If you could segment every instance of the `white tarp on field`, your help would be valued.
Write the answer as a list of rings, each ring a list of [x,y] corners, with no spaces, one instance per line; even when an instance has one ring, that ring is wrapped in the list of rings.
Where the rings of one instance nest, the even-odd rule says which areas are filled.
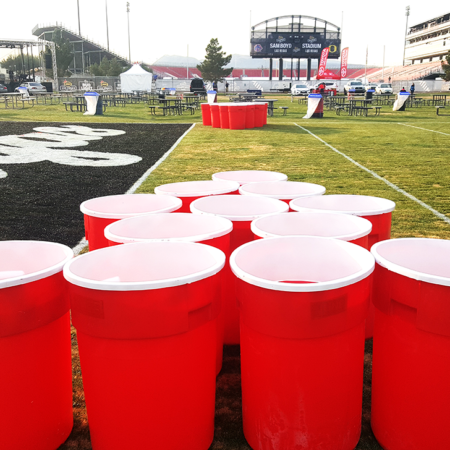
[[[134,91],[140,91],[151,92],[152,82],[152,73],[148,72],[142,68],[139,64],[135,64],[126,72],[120,74],[121,91],[125,93],[131,93]]]
[[[408,92],[400,92],[398,95],[396,100],[393,106],[393,111],[398,111],[405,103],[408,99],[410,95]]]

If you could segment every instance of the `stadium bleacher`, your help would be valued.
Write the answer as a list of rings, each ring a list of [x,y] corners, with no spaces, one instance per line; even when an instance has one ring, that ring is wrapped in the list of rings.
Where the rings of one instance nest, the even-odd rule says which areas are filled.
[[[384,67],[384,77],[386,81],[391,76],[391,81],[410,80],[418,80],[425,76],[439,71],[441,67],[441,61],[435,61],[426,63],[404,66]],[[367,77],[370,81],[378,82],[382,77],[383,69],[379,67],[375,68],[368,68],[366,73],[366,68],[353,69],[349,68],[347,74],[347,78],[352,79]],[[160,66],[151,66],[155,74],[161,77],[186,78],[186,67]],[[250,78],[269,77],[269,69],[233,69],[231,76],[235,78],[248,77]],[[196,77],[201,77],[200,71],[195,68],[189,67],[189,78]],[[283,77],[291,78],[291,69],[287,69],[283,70]],[[301,68],[299,77],[305,79],[307,75],[307,70]],[[317,69],[311,69],[311,79],[317,75]],[[273,73],[273,79],[278,78],[278,70],[274,68]],[[297,70],[293,68],[292,73],[293,78],[297,79]],[[331,71],[337,72],[337,68]]]

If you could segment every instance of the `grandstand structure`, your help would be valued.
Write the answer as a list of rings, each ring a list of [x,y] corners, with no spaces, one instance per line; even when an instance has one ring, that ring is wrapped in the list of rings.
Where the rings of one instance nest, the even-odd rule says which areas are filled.
[[[419,23],[408,28],[405,45],[405,59],[412,65],[444,60],[443,59],[450,49],[450,12],[439,16]]]
[[[32,29],[32,34],[38,37],[39,40],[51,40],[55,31],[60,30],[64,39],[68,39],[73,49],[73,53],[74,57],[68,69],[73,74],[84,75],[90,66],[95,63],[99,64],[105,55],[109,59],[115,58],[124,66],[128,64],[128,59],[106,49],[99,44],[94,42],[87,38],[82,36],[66,27],[59,22],[54,25],[37,25]]]

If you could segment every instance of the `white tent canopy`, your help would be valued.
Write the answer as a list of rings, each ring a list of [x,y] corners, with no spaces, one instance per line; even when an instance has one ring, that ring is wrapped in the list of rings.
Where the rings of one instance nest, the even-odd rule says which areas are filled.
[[[120,73],[121,91],[125,93],[131,93],[134,91],[144,91],[151,92],[152,82],[152,74],[143,69],[139,64],[134,64],[129,70],[121,74]]]

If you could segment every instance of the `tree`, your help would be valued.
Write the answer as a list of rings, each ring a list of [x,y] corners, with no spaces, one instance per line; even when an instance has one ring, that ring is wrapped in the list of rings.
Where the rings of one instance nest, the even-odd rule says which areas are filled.
[[[109,69],[106,75],[111,76],[118,76],[125,71],[124,70],[124,69],[117,59],[118,58],[113,58],[110,62]]]
[[[225,52],[222,52],[222,46],[219,45],[218,39],[212,38],[206,49],[206,55],[204,60],[201,64],[197,65],[197,68],[201,73],[204,80],[212,82],[218,82],[223,80],[223,78],[231,74],[233,68],[225,69],[224,67],[231,61],[232,55],[226,56]]]
[[[93,63],[95,64],[91,64],[90,68],[89,66],[89,71],[91,75],[96,76],[101,76],[103,75],[102,71],[100,67],[97,63]]]
[[[0,63],[2,68],[9,70],[22,72],[22,65],[24,73],[26,71],[28,66],[29,61],[29,70],[31,71],[32,67],[37,68],[41,66],[40,57],[36,56],[31,57],[29,54],[28,58],[25,52],[22,59],[21,54],[11,55],[4,59]]]
[[[445,81],[450,81],[450,51],[449,51],[445,58],[446,62],[442,62],[442,67],[445,73],[444,77]]]
[[[58,77],[64,77],[69,76],[72,74],[67,70],[74,57],[69,39],[64,39],[62,35],[62,31],[56,28],[51,39],[55,44],[56,59],[57,69],[57,73]],[[47,54],[50,54],[50,50],[47,50]]]
[[[110,68],[110,61],[106,58],[108,57],[104,56],[100,64],[101,76],[105,76],[107,75]]]

